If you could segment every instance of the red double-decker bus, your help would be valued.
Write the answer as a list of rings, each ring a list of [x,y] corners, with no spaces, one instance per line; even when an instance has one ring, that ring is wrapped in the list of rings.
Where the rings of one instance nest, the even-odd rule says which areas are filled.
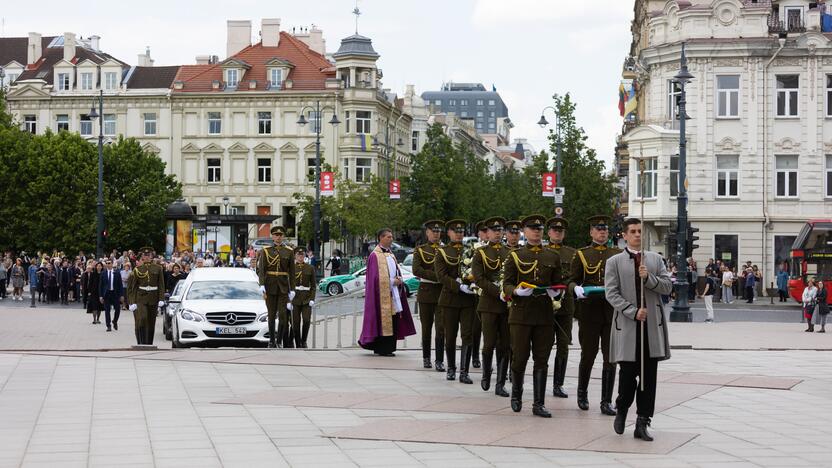
[[[789,295],[798,302],[802,302],[802,294],[808,279],[813,278],[823,282],[826,287],[832,286],[828,281],[832,281],[832,219],[817,219],[807,221],[792,245],[790,256],[790,279],[788,285]],[[829,295],[827,301],[832,305],[832,295]]]

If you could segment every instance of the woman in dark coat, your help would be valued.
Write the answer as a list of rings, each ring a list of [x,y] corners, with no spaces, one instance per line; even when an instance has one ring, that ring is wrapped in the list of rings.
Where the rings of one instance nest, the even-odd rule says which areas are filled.
[[[93,317],[92,324],[100,324],[101,302],[100,303],[99,282],[101,273],[104,268],[102,262],[96,262],[93,272],[86,273],[84,288],[87,294],[86,296],[87,302],[86,301],[87,313],[92,313]]]
[[[827,302],[827,289],[824,283],[819,280],[817,284],[818,288],[816,298],[817,304],[818,324],[822,327],[817,333],[825,333],[825,325],[827,317],[829,313],[829,305]]]
[[[166,275],[165,282],[167,289],[168,294],[172,294],[172,292],[178,282],[184,279],[189,275],[183,272],[181,267],[178,263],[174,263],[172,267],[172,272]]]
[[[58,301],[58,287],[57,274],[54,267],[52,263],[49,263],[46,270],[44,274],[45,283],[46,287],[46,300],[47,304]]]

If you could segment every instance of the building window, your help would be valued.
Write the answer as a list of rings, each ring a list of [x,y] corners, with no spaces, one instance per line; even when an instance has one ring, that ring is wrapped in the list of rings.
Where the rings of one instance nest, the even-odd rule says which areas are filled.
[[[637,192],[638,198],[656,198],[657,176],[657,158],[645,158],[644,180],[642,182],[642,176],[641,172],[637,167],[638,172],[637,185],[638,183]]]
[[[92,121],[87,114],[82,114],[80,117],[80,135],[85,136],[92,136]]]
[[[271,173],[272,170],[271,165],[271,158],[257,158],[258,174],[258,183],[267,183],[271,182],[272,178]]]
[[[238,69],[226,69],[226,84],[228,88],[235,88],[238,86],[239,78],[239,73]]]
[[[484,100],[480,99],[476,100],[476,105],[479,106],[483,106],[484,104]]]
[[[350,131],[350,111],[345,111],[345,133],[349,133]]]
[[[779,155],[775,156],[776,162],[776,197],[793,198],[798,196],[798,155]]]
[[[91,73],[82,73],[81,76],[81,86],[82,90],[92,90],[93,88],[93,74]]]
[[[794,117],[798,115],[798,99],[799,75],[776,75],[776,82],[777,106],[777,117]]]
[[[826,165],[825,168],[825,183],[826,181],[825,190],[825,197],[832,197],[832,155],[826,155],[825,158]]]
[[[24,115],[24,130],[33,134],[37,134],[37,119],[35,115]]]
[[[418,149],[419,136],[419,132],[417,131],[412,131],[412,142],[411,146],[412,148],[412,152],[416,152]]]
[[[310,133],[314,134],[318,132],[318,131],[321,126],[321,122],[322,114],[314,111],[309,111],[307,115],[307,120],[309,124],[308,126]]]
[[[442,105],[442,101],[440,99],[436,99],[438,100],[434,100],[436,101],[434,102],[436,106],[440,106]]]
[[[669,181],[670,185],[670,197],[678,197],[680,187],[679,180],[679,155],[672,155],[670,161]]]
[[[738,235],[725,235],[715,234],[714,239],[714,254],[713,258],[717,260],[721,260],[732,267],[737,265],[738,249]]]
[[[496,114],[494,111],[490,111],[488,116],[493,118],[497,115]]]
[[[832,117],[832,75],[826,75],[826,117]]]
[[[69,131],[69,116],[65,114],[56,116],[57,128],[57,132],[65,131]]]
[[[774,267],[775,271],[778,271],[783,262],[788,262],[790,258],[791,248],[797,236],[786,236],[774,235]]]
[[[312,157],[314,158],[307,158],[307,175],[310,180],[314,182],[316,169],[316,158]]]
[[[495,100],[491,99],[493,100],[489,100],[488,103],[489,106],[495,106]]]
[[[450,99],[449,102],[449,106],[456,106],[456,100],[454,99]]]
[[[370,182],[371,166],[371,159],[367,158],[356,158],[356,171],[355,180],[358,182]]]
[[[735,117],[739,117],[739,111],[740,75],[722,75],[717,77],[717,116],[725,118]]]
[[[344,158],[343,161],[343,174],[342,174],[345,179],[349,179],[350,177],[349,164],[349,158]]]
[[[208,133],[212,135],[217,135],[221,133],[221,112],[208,112]]]
[[[360,134],[371,134],[371,111],[356,111],[356,132]]]
[[[468,100],[466,99],[461,99],[460,101],[460,105],[463,106],[468,106]]]
[[[157,131],[157,117],[156,113],[144,113],[144,135],[156,135]]]
[[[267,134],[271,134],[272,130],[271,112],[258,112],[258,133],[262,135]]]
[[[69,90],[70,86],[69,75],[68,73],[59,73],[57,76],[58,81],[57,85],[59,91],[64,91]]]
[[[208,158],[207,161],[207,183],[221,183],[221,160],[218,158]]]
[[[105,89],[109,90],[113,90],[117,88],[117,74],[114,72],[107,72],[104,74],[105,78]]]
[[[738,184],[739,162],[739,156],[735,155],[717,155],[717,197],[738,197]]]
[[[10,85],[15,82],[19,75],[19,74],[14,73],[10,73],[7,77],[7,81],[6,84]]]
[[[678,111],[679,101],[681,98],[681,91],[679,83],[675,82],[672,80],[668,80],[668,90],[667,111],[668,113],[667,118],[670,120],[678,120]]]
[[[491,121],[490,120],[489,125],[488,123],[489,129],[494,130],[496,129],[496,125],[495,122]]]
[[[476,115],[479,119],[480,118],[484,117],[484,112],[482,111],[477,111]]]
[[[469,117],[468,116],[468,112],[466,111],[461,111],[460,116],[460,117],[465,118]]]
[[[279,89],[282,87],[283,75],[283,70],[278,68],[271,68],[270,71],[270,81],[269,85],[270,89]]]
[[[116,136],[116,116],[113,114],[105,114],[103,118],[103,132],[105,136]]]
[[[483,128],[483,123],[481,121],[477,121],[476,123],[476,127],[479,131],[480,130]]]

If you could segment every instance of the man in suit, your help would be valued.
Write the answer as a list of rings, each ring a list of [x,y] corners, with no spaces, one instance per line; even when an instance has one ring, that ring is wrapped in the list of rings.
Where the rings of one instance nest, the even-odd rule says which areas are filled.
[[[99,280],[99,295],[101,304],[104,306],[105,314],[105,320],[108,333],[113,328],[118,329],[118,321],[120,313],[120,299],[123,294],[123,287],[121,274],[113,269],[113,260],[108,258],[105,262],[105,268]],[[111,306],[114,310],[114,315],[111,322],[111,316],[110,312]]]
[[[654,412],[655,403],[658,361],[670,358],[670,349],[665,312],[661,296],[669,294],[672,290],[671,279],[659,255],[652,252],[643,252],[641,242],[641,221],[632,217],[624,222],[624,238],[627,243],[625,251],[614,256],[608,260],[605,272],[605,297],[614,310],[614,326],[611,331],[610,344],[610,361],[620,365],[618,396],[616,400],[617,413],[614,423],[614,429],[617,434],[623,434],[629,408],[635,399],[637,406],[637,417],[634,435],[637,439],[652,441],[654,437],[647,431]],[[638,388],[636,376],[638,378],[643,388]]]
[[[63,305],[68,305],[68,296],[70,288],[73,287],[74,277],[72,269],[70,268],[68,260],[64,259],[58,272],[58,285],[60,289],[60,303]]]

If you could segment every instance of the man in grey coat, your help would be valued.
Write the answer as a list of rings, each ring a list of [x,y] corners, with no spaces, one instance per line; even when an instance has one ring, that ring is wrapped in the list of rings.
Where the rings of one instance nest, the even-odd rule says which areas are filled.
[[[624,238],[627,243],[627,249],[608,260],[605,275],[605,292],[607,301],[612,305],[614,312],[610,341],[610,361],[618,363],[620,368],[618,394],[616,402],[617,412],[613,429],[619,434],[623,434],[628,410],[635,398],[637,407],[637,417],[634,437],[650,442],[654,439],[648,431],[655,405],[657,367],[658,361],[670,358],[670,349],[665,312],[661,296],[670,294],[673,285],[659,254],[641,251],[641,221],[632,217],[624,222]],[[644,346],[643,376],[641,372],[642,341]],[[644,388],[637,386],[637,375]],[[643,281],[644,306],[641,299]]]

